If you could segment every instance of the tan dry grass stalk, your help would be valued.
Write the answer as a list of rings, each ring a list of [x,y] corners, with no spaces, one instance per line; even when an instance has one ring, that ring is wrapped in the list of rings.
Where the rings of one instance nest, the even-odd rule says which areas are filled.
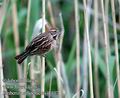
[[[3,70],[2,57],[2,52],[1,41],[1,37],[0,39],[0,98],[4,98],[3,91],[4,93],[4,87],[3,89],[4,82],[3,81],[4,77],[3,74]],[[1,27],[1,22],[0,24],[0,29]],[[1,31],[0,30],[0,32],[1,32]]]
[[[109,8],[109,0],[105,0],[105,11],[106,23],[106,27],[107,37],[108,49],[108,55],[110,56],[111,55],[110,50],[111,52],[110,46],[109,33],[109,29],[108,20],[109,16],[108,18]]]
[[[57,69],[56,71],[57,73],[58,78],[57,76],[57,82],[59,94],[59,98],[64,98],[62,97],[70,98],[70,93],[68,81],[67,76],[65,70],[64,63],[62,57],[62,52],[61,54],[62,49],[62,45],[64,33],[64,27],[63,22],[62,15],[60,12],[59,16],[60,16],[61,30],[61,34],[59,42],[59,46],[58,47],[55,51],[55,58]]]
[[[94,40],[95,38],[94,45],[95,49],[94,58],[94,71],[95,79],[94,80],[95,84],[94,88],[95,86],[95,92],[96,98],[100,98],[99,89],[99,82],[98,78],[99,80],[98,73],[98,30],[99,32],[98,25],[98,0],[94,0]]]
[[[34,67],[35,56],[33,56],[31,60],[30,70],[30,74],[31,84],[32,89],[33,87],[32,92],[34,92],[35,83],[34,79],[35,81],[34,70],[35,65]],[[35,98],[35,96],[36,95],[32,94],[31,98]]]
[[[4,95],[4,91],[7,92],[5,85],[6,84],[2,81],[4,80],[3,69],[2,56],[2,49],[1,40],[1,36],[0,39],[0,98],[5,98],[3,97],[8,98],[9,98],[8,94],[5,94],[5,97]],[[7,10],[8,4],[9,4],[9,0],[7,1],[8,0],[4,0],[3,4],[0,9],[0,14],[1,12],[0,17],[0,36],[1,34],[4,20]]]
[[[117,81],[118,87],[118,94],[119,98],[120,98],[120,76],[119,63],[119,58],[118,45],[117,33],[116,26],[115,12],[115,7],[114,0],[111,0],[112,16],[113,21],[113,25],[114,37],[115,50],[115,54],[116,60],[115,58],[116,63],[116,67],[117,77],[118,83]]]
[[[89,75],[90,89],[90,98],[94,98],[93,87],[93,83],[92,70],[92,66],[91,53],[90,42],[89,37],[89,33],[88,20],[88,16],[87,7],[86,0],[83,0],[84,8],[85,9],[84,12],[85,26],[86,31],[85,29],[86,33],[87,43],[88,53],[89,67]]]
[[[60,70],[61,70],[61,66],[60,68],[61,64],[59,60],[57,63],[57,82],[59,94],[59,98],[62,98],[63,96],[63,91],[62,82],[59,80],[62,80]]]
[[[27,16],[26,23],[26,27],[25,40],[25,48],[27,46],[28,42],[28,34],[29,30],[30,16],[30,12],[31,4],[31,0],[28,0],[28,7]],[[24,65],[24,80],[27,80],[27,60],[26,58]],[[24,82],[24,86],[26,86],[26,82]],[[25,90],[26,92],[26,89]],[[32,96],[32,98],[33,98],[33,97]]]
[[[56,50],[55,57],[57,66],[57,70],[58,74],[57,72],[58,77],[57,78],[57,82],[59,94],[59,98],[62,98],[63,96],[63,88],[62,81],[60,81],[60,79],[63,80],[61,76],[61,72],[62,68],[61,70],[62,62],[62,55],[61,54],[62,44],[64,32],[63,22],[62,21],[62,26],[61,27],[63,28],[62,35],[60,41],[59,45],[60,43],[58,50]]]
[[[59,46],[59,51],[61,52],[62,51],[63,37],[64,37],[64,32],[65,30],[64,31],[63,18],[62,18],[62,13],[59,14],[59,17],[60,17],[61,29],[62,31],[61,32],[63,33],[61,34],[61,39],[60,39],[60,46]],[[61,59],[62,60],[62,59]],[[62,61],[63,62],[63,61]]]
[[[71,98],[70,97],[70,92],[68,80],[65,70],[65,66],[64,68],[65,65],[63,61],[62,55],[61,51],[62,53],[62,46],[64,34],[64,27],[63,22],[62,13],[60,13],[59,16],[60,17],[61,29],[62,34],[60,39],[59,48],[59,52],[60,56],[59,54],[59,60],[61,64],[61,68],[60,69],[62,78],[64,83],[63,90],[64,92],[63,93],[65,92],[65,97]],[[65,90],[66,91],[64,91],[64,90]]]
[[[109,60],[108,46],[107,39],[108,39],[106,27],[106,20],[105,16],[104,7],[103,0],[101,0],[101,7],[102,11],[103,23],[104,32],[105,42],[105,56],[106,68],[107,74],[106,72],[107,76],[106,74],[107,88],[108,98],[113,98],[113,92],[111,90],[110,77],[109,65],[109,61],[108,58]]]
[[[50,15],[50,17],[51,23],[53,27],[56,27],[55,20],[54,19],[52,7],[51,2],[51,0],[48,0],[47,4],[48,6],[48,11]]]
[[[86,48],[87,46],[87,42],[86,33],[84,33],[84,40],[83,51],[84,49],[83,54],[83,65],[82,63],[83,68],[84,72],[83,70],[84,73],[83,74],[84,79],[83,82],[84,80],[83,85],[84,92],[87,92],[84,94],[84,98],[87,98],[88,90],[88,66],[87,68],[88,60],[88,49]],[[92,8],[92,4],[93,0],[88,0],[87,8],[88,7],[89,8],[88,13],[88,25],[90,25],[91,12],[90,9]],[[84,7],[82,4],[83,8],[83,13],[84,11]],[[85,32],[85,28],[84,26],[84,30]]]
[[[31,4],[31,0],[28,0],[28,7],[27,16],[26,23],[26,27],[25,40],[25,48],[27,46],[28,42],[28,35],[30,22],[30,14]],[[27,60],[26,58],[24,65],[24,77],[26,80],[27,74],[26,76],[27,70]]]
[[[16,50],[16,55],[18,55],[20,51],[19,48],[19,35],[18,26],[17,15],[17,11],[16,2],[12,1],[12,7],[13,21],[13,26],[14,34],[14,38]],[[22,66],[19,65],[19,64],[17,65],[18,77],[19,81],[23,78],[22,75],[23,75],[22,72]],[[25,95],[24,94],[20,94],[20,98],[25,98]],[[24,87],[23,89],[19,88],[20,93],[21,92],[24,92]],[[25,86],[24,85],[23,83],[19,83],[19,87],[21,86]]]
[[[1,39],[1,35],[0,38],[0,98],[4,98],[4,94],[3,96],[4,92],[4,87],[3,89],[4,81],[3,83],[4,78],[3,73],[3,69],[2,56],[2,52]],[[0,9],[0,13],[3,13],[1,14],[0,15],[0,36],[1,34],[1,33],[3,25],[3,21],[5,13],[5,9],[6,10],[4,6],[6,5],[3,5]]]
[[[0,98],[4,98],[3,91],[4,93],[4,87],[3,89],[4,82],[3,81],[4,77],[3,74],[3,70],[2,57],[2,52],[1,41],[1,37],[0,39]],[[0,32],[1,32],[1,31],[0,30]]]
[[[41,71],[42,69],[41,78],[41,98],[44,98],[45,86],[45,57],[41,57],[41,69],[42,67]],[[42,21],[43,19],[42,26],[42,33],[45,32],[45,1],[47,0],[42,0]]]
[[[52,74],[51,72],[50,79],[49,89],[49,93],[48,97],[50,98],[51,96],[50,91],[51,93],[52,81]]]
[[[80,17],[79,16],[78,3],[79,5],[78,0],[74,0],[75,14],[75,20],[76,34],[76,72],[77,78],[76,89],[77,97],[75,98],[80,98],[80,38],[79,35],[80,37],[79,32],[79,21]],[[77,94],[77,92],[78,92],[78,93]]]
[[[83,65],[82,63],[83,69],[83,73],[84,71],[83,78],[84,76],[83,82],[84,80],[83,85],[83,89],[86,93],[85,92],[84,98],[87,98],[88,90],[88,66],[87,68],[88,60],[88,49],[85,47],[87,47],[86,34],[87,33],[84,33],[84,37],[83,48],[84,52],[83,50]]]

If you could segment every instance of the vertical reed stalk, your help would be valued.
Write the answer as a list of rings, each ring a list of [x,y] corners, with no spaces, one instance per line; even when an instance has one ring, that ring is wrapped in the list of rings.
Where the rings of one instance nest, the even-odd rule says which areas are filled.
[[[61,72],[62,60],[61,50],[62,48],[62,44],[64,32],[63,21],[62,23],[62,27],[61,25],[63,32],[62,30],[62,35],[59,43],[59,47],[57,51],[56,49],[55,59],[56,57],[57,70],[58,73],[57,82],[59,94],[59,98],[62,98],[63,96],[63,89],[62,82],[60,80],[61,76]]]
[[[0,38],[0,98],[4,98],[4,90],[3,86],[4,84],[3,79],[4,79],[3,75],[3,71],[2,58],[2,53],[1,40],[1,36]],[[0,25],[1,27],[1,23]],[[1,31],[0,30],[0,32],[1,32]]]
[[[102,14],[103,22],[104,30],[105,44],[105,58],[106,64],[106,68],[107,74],[106,72],[107,76],[106,74],[107,84],[107,88],[108,98],[113,98],[113,92],[111,92],[110,78],[109,64],[108,57],[109,59],[108,55],[109,57],[108,50],[108,46],[107,39],[108,39],[107,35],[106,24],[106,20],[105,16],[104,7],[103,0],[101,0],[101,4]]]
[[[62,93],[65,93],[65,97],[71,98],[70,97],[70,92],[68,80],[65,70],[64,64],[61,51],[62,51],[62,46],[64,34],[64,27],[63,22],[62,13],[60,13],[59,16],[60,17],[61,29],[62,34],[60,40],[59,52],[60,56],[59,54],[60,57],[59,57],[61,64],[61,75],[64,82],[64,87],[63,85],[64,89],[62,90],[66,90]]]
[[[28,42],[28,34],[29,30],[30,18],[30,14],[31,4],[31,0],[28,0],[28,7],[27,16],[26,23],[26,27],[25,40],[25,48],[27,46]],[[24,67],[24,76],[25,80],[26,78],[27,74],[26,76],[27,70],[27,60],[25,60]]]
[[[88,49],[86,48],[87,46],[87,42],[86,33],[84,33],[84,42],[83,51],[84,49],[83,54],[83,64],[82,64],[84,72],[83,70],[84,73],[83,74],[84,79],[83,80],[83,88],[84,92],[87,92],[84,94],[84,98],[87,98],[88,90],[88,70],[87,66],[88,62],[88,57],[87,59],[88,55]],[[92,5],[93,0],[88,0],[88,4],[87,5],[90,10]],[[89,9],[88,11],[88,25],[91,25],[89,24],[90,22],[91,13]],[[84,28],[84,32],[85,30],[87,28]],[[83,10],[84,12],[84,8],[83,6]]]
[[[61,62],[62,68],[61,66],[62,71],[61,69],[63,80],[64,80],[64,84],[65,86],[64,87],[66,95],[66,97],[70,98],[70,92],[68,80],[65,70],[64,63],[62,57],[62,53],[61,53],[62,49],[62,46],[64,34],[64,28],[63,21],[62,14],[61,12],[59,16],[60,16],[61,29],[62,31],[61,30],[62,33],[60,41],[60,47],[59,48],[61,55]]]
[[[89,79],[90,83],[90,98],[94,98],[93,87],[93,82],[92,77],[93,79],[92,74],[92,66],[91,53],[90,45],[89,34],[88,20],[88,15],[86,3],[86,0],[83,0],[84,8],[85,9],[84,12],[85,26],[86,31],[87,43],[88,53],[89,67],[89,77],[90,81]]]
[[[56,25],[54,19],[52,7],[50,0],[48,0],[47,4],[48,6],[48,11],[50,15],[50,18],[52,26],[55,27]]]
[[[42,69],[41,78],[41,98],[44,98],[45,86],[45,57],[41,57],[41,65]],[[42,26],[42,33],[45,32],[45,1],[47,0],[42,0],[42,19],[43,17],[42,21],[43,19]]]
[[[83,54],[83,65],[82,63],[83,67],[83,69],[84,75],[83,73],[84,80],[83,85],[83,89],[86,93],[85,92],[84,98],[87,98],[88,90],[88,66],[87,68],[88,61],[88,57],[87,59],[88,55],[88,50],[87,47],[86,49],[87,45],[86,39],[87,41],[86,37],[86,33],[84,33],[84,38],[83,51],[84,49]]]
[[[110,50],[110,45],[109,34],[109,30],[108,19],[109,7],[109,0],[105,0],[105,13],[106,23],[106,27],[107,37],[108,49],[108,55],[110,56],[111,55]]]
[[[80,98],[80,43],[79,30],[79,17],[80,19],[79,15],[78,6],[78,3],[79,5],[78,0],[74,0],[75,14],[75,20],[76,34],[76,70],[77,74],[76,72],[77,77],[77,81],[76,88],[77,98]]]
[[[48,97],[50,98],[51,97],[51,93],[50,92],[51,92],[52,80],[52,72],[51,74],[50,77],[51,75],[50,80],[49,90],[49,94]]]
[[[1,36],[0,37],[0,98],[4,98],[4,87],[3,86],[5,85],[3,81],[4,80],[3,69],[2,56],[2,51],[1,40]],[[1,34],[2,28],[3,27],[3,23],[6,12],[5,6],[6,4],[6,0],[4,2],[4,3],[0,9],[0,13],[2,13],[0,16],[0,36]]]
[[[18,55],[20,50],[19,49],[19,34],[18,27],[17,14],[16,2],[12,1],[12,7],[13,21],[13,25],[14,35],[15,43],[16,51],[16,55]],[[18,75],[19,82],[22,78],[22,74],[23,76],[22,71],[22,65],[21,67],[18,63],[17,67]],[[20,87],[19,90],[21,92],[24,92],[24,89],[21,89],[21,86],[23,86],[23,82],[22,84],[20,81],[19,86]],[[25,98],[24,94],[22,94],[20,93],[20,98]]]
[[[68,81],[65,70],[64,63],[62,57],[62,52],[61,54],[62,46],[63,39],[64,33],[64,28],[62,15],[60,12],[59,16],[60,16],[61,29],[60,33],[61,32],[60,40],[59,41],[59,45],[57,49],[55,49],[55,57],[57,68],[57,73],[58,77],[57,78],[57,82],[59,94],[59,98],[63,98],[63,96],[67,98],[70,98],[70,93]],[[61,78],[63,81],[60,81]]]
[[[112,16],[113,21],[113,25],[114,37],[115,50],[115,54],[116,60],[115,58],[116,64],[117,77],[118,83],[117,81],[118,87],[118,94],[119,98],[120,98],[120,76],[119,63],[119,58],[118,45],[117,32],[116,25],[115,12],[115,7],[114,0],[111,0]]]
[[[99,89],[99,82],[98,78],[99,80],[98,73],[98,0],[94,0],[94,39],[95,37],[94,45],[95,49],[94,58],[94,70],[95,80],[94,78],[95,86],[94,85],[95,88],[95,92],[96,98],[100,98]]]
[[[62,88],[63,90],[62,84],[60,80],[61,78],[60,67],[61,65],[59,60],[57,63],[57,69],[58,75],[57,73],[58,78],[57,76],[57,82],[59,94],[59,98],[62,98],[63,97]]]
[[[34,59],[35,61],[34,55],[33,58],[31,60],[30,70],[30,74],[31,82],[32,92],[34,92],[35,88],[34,90],[35,85],[35,81],[32,80],[36,79],[34,77],[34,66],[35,68],[34,63]],[[32,94],[31,98],[35,98],[35,96],[36,95]]]
[[[27,46],[28,42],[28,34],[29,30],[30,16],[30,12],[31,4],[31,0],[28,0],[28,5],[27,16],[26,23],[26,27],[25,40],[25,48]],[[27,80],[27,60],[26,58],[24,65],[24,80]],[[26,86],[26,82],[24,82],[24,86]],[[34,94],[32,97],[33,98]],[[25,90],[26,92],[26,89]]]

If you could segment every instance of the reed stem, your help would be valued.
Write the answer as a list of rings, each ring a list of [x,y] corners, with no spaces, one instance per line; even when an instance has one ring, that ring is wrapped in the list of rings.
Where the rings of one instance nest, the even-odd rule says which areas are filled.
[[[98,0],[94,0],[94,15],[95,13],[94,18],[94,40],[95,38],[94,45],[95,49],[94,58],[94,70],[95,80],[94,78],[95,86],[94,85],[95,88],[95,92],[96,98],[100,98],[99,89],[99,82],[98,78],[99,80],[98,73],[98,30],[99,32],[98,27]]]
[[[91,53],[90,43],[89,34],[88,20],[88,16],[87,7],[86,0],[83,0],[84,8],[85,9],[84,12],[85,26],[86,33],[87,43],[88,53],[89,67],[89,75],[90,89],[90,98],[94,98],[93,87],[93,83],[92,70],[92,66]]]
[[[44,98],[45,88],[45,57],[41,57],[41,65],[42,69],[41,78],[41,98]],[[43,20],[42,25],[42,33],[46,32],[45,31],[45,1],[47,0],[42,0],[42,22]]]
[[[105,56],[106,68],[107,74],[106,72],[107,76],[106,74],[107,88],[107,90],[108,98],[113,98],[113,92],[111,92],[110,78],[110,74],[109,63],[109,59],[108,61],[109,57],[108,48],[108,43],[107,39],[108,39],[106,25],[106,20],[105,16],[104,7],[103,0],[101,0],[101,7],[102,11],[103,25],[104,30],[105,44]]]
[[[77,98],[80,98],[80,38],[79,35],[80,37],[79,32],[79,21],[80,17],[79,16],[78,3],[79,5],[78,0],[74,0],[75,14],[75,20],[76,34],[76,71],[77,79],[76,88]]]
[[[19,47],[19,35],[18,24],[17,15],[17,11],[16,2],[14,1],[12,1],[12,7],[13,21],[13,32],[14,30],[13,35],[14,33],[14,37],[15,41],[14,39],[15,43],[16,50],[16,54],[17,56],[20,52]],[[22,66],[18,64],[17,66],[18,76],[18,80],[21,81],[22,78],[23,80],[23,77],[22,74],[23,76],[22,72],[23,74],[22,70]],[[21,86],[25,85],[24,84],[20,82],[19,81],[19,92],[24,92],[24,89],[21,89]],[[25,98],[25,95],[20,93],[20,98]]]
[[[114,0],[111,0],[112,16],[113,21],[113,25],[114,37],[115,51],[115,56],[116,60],[115,58],[116,63],[116,67],[117,77],[118,83],[117,81],[118,87],[118,94],[119,98],[120,98],[120,75],[119,62],[119,58],[118,45],[117,33],[116,26],[115,12],[115,7]]]

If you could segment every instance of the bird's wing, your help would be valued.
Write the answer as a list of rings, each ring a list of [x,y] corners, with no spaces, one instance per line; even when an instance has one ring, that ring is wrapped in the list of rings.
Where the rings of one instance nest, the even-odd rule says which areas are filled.
[[[49,50],[51,46],[52,38],[50,34],[51,33],[48,33],[44,34],[46,33],[42,34],[41,35],[34,38],[30,44],[26,47],[26,51],[29,51],[31,55],[32,54],[36,54],[39,53],[41,53],[39,54],[44,53]]]

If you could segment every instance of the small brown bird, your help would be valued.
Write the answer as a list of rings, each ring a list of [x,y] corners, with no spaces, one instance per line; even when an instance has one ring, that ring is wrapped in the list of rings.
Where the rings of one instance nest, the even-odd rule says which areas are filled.
[[[50,30],[44,33],[40,34],[31,41],[24,51],[24,52],[16,56],[15,59],[17,60],[18,64],[21,64],[26,58],[26,57],[34,55],[44,55],[48,52],[54,48],[58,47],[57,46],[57,38],[58,40],[61,34],[62,33],[58,30],[54,28],[51,28]]]

